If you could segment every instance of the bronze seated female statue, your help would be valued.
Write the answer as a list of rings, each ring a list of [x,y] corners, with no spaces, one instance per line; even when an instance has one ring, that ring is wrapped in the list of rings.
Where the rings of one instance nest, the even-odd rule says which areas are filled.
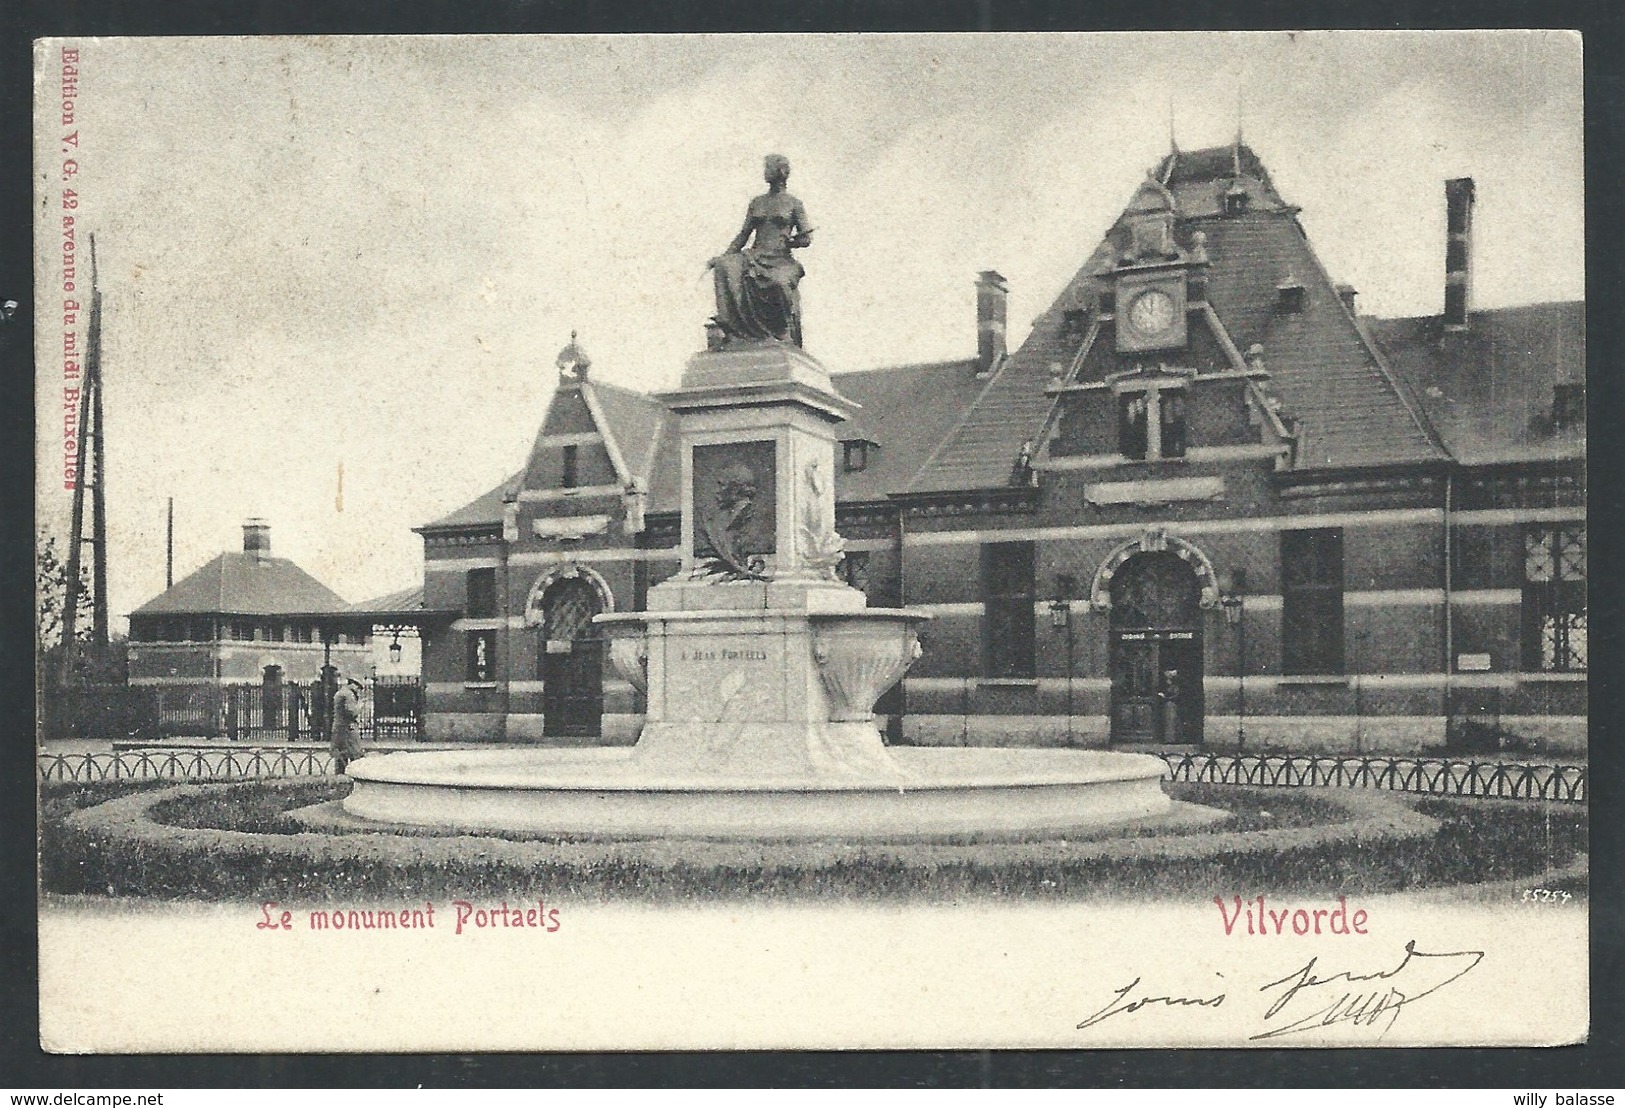
[[[773,339],[803,345],[798,285],[805,271],[790,251],[810,246],[812,230],[801,202],[785,190],[791,166],[784,156],[768,155],[763,172],[770,191],[750,201],[742,228],[723,253],[708,262],[715,278],[716,312],[712,326],[721,331],[725,342],[738,339]]]

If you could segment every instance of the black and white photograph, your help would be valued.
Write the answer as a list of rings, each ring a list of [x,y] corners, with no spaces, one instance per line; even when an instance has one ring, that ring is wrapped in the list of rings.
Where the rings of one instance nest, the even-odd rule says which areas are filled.
[[[780,35],[495,35],[50,38],[35,42],[36,649],[40,1046],[51,1053],[1515,1046],[1583,1043],[1590,1020],[1586,267],[1582,41],[1572,30]]]

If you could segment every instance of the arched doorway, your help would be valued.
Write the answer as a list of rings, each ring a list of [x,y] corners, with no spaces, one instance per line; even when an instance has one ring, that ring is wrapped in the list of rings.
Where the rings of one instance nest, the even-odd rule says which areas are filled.
[[[604,609],[597,591],[581,576],[559,577],[546,587],[539,601],[542,611],[538,647],[538,675],[543,683],[544,735],[560,737],[599,736],[603,706],[602,665],[602,643],[591,620]]]
[[[1203,656],[1200,579],[1188,561],[1169,550],[1135,553],[1111,577],[1110,657],[1112,688],[1111,738],[1114,743],[1145,744],[1200,744],[1203,731]]]

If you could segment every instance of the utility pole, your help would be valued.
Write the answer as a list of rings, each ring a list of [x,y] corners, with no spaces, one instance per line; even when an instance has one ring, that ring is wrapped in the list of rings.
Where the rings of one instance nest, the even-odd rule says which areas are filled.
[[[166,545],[166,591],[174,586],[173,572],[174,518],[174,498],[169,496],[167,508]]]
[[[107,595],[105,488],[105,464],[101,386],[101,362],[102,302],[96,270],[95,237],[89,236],[90,252],[91,298],[87,345],[83,364],[75,479],[63,619],[62,681],[65,685],[73,680],[77,666],[77,624],[81,585],[82,549],[85,544],[92,545],[92,645],[104,652],[109,640]],[[84,532],[84,495],[87,485],[92,493],[90,536]]]

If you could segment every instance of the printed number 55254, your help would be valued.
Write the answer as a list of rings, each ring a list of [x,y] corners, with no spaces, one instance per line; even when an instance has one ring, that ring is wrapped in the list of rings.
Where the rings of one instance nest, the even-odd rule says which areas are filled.
[[[1566,903],[1572,899],[1572,893],[1566,890],[1559,890],[1540,888],[1522,890],[1522,901],[1533,903]]]

